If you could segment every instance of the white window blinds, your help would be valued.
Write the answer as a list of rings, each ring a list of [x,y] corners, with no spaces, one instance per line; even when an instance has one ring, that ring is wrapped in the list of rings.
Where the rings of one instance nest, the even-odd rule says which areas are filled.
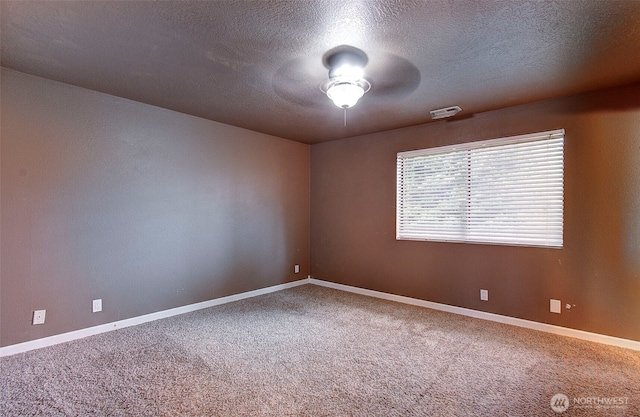
[[[564,129],[548,132],[414,151],[397,153],[397,209],[396,238],[404,240],[427,240],[553,247],[563,247],[563,193]]]

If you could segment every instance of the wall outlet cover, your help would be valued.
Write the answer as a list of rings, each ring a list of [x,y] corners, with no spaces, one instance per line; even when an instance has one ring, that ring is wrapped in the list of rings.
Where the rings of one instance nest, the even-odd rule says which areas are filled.
[[[34,325],[43,324],[45,323],[46,314],[46,310],[35,310],[33,314],[32,324]]]
[[[102,310],[102,299],[94,299],[92,303],[92,312],[101,312]]]
[[[480,292],[480,299],[483,301],[488,301],[489,298],[488,294],[488,290],[484,289],[481,289]]]
[[[550,299],[550,312],[560,314],[561,312],[561,302],[560,300]]]

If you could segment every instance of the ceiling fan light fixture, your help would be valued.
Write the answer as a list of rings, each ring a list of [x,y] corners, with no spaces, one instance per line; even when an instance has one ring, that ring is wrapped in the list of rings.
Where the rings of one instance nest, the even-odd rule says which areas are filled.
[[[363,86],[356,82],[350,82],[346,81],[342,82],[338,81],[338,82],[331,83],[326,92],[327,96],[331,99],[336,106],[342,108],[352,108],[357,102],[365,93]]]
[[[363,52],[354,48],[348,48],[345,46],[337,48],[338,50],[326,55],[323,60],[326,66],[329,70],[329,79],[320,88],[333,102],[337,107],[346,109],[353,107],[364,94],[370,90],[371,85],[364,77],[364,67],[367,62],[367,57]]]

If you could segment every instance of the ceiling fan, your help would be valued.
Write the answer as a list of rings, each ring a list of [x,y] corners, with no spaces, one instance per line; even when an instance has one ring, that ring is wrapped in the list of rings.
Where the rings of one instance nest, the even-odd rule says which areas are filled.
[[[364,77],[364,68],[368,61],[368,57],[360,49],[345,47],[338,47],[324,55],[323,61],[324,65],[329,69],[329,80],[322,84],[321,89],[333,102],[336,106],[345,109],[353,107],[362,96],[371,89],[371,85]]]
[[[412,93],[420,85],[421,75],[416,66],[406,59],[391,53],[373,50],[368,54],[354,46],[342,45],[331,49],[322,55],[322,59],[318,59],[317,55],[299,57],[289,61],[278,69],[272,79],[273,90],[283,99],[311,110],[326,111],[326,103],[332,103],[345,110],[354,106],[367,92],[367,108],[377,108],[390,105]],[[325,100],[328,96],[332,101]]]

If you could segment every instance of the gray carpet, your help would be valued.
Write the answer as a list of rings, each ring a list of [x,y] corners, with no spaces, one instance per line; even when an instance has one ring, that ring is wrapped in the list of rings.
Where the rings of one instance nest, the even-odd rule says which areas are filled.
[[[597,344],[411,306],[394,303],[311,285],[307,285],[0,359],[0,416],[479,416],[640,416],[640,352]],[[561,392],[569,398],[569,409],[559,414],[551,409],[551,397]]]

